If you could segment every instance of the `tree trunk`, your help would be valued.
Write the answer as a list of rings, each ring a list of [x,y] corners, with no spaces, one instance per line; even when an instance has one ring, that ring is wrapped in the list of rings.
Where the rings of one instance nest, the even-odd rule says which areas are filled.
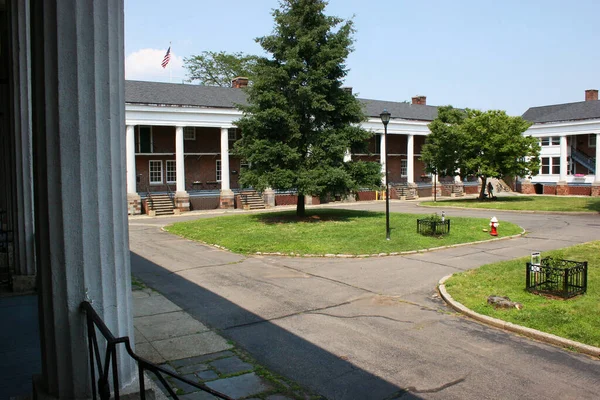
[[[480,191],[479,200],[482,201],[485,199],[485,194],[487,181],[487,177],[485,176],[481,176],[481,187]]]
[[[304,217],[305,215],[305,195],[301,194],[298,194],[297,201],[296,217]]]

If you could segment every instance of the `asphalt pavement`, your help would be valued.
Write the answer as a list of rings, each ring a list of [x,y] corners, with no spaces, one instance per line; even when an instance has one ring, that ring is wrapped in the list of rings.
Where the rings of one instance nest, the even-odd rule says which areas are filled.
[[[477,323],[453,311],[438,296],[435,285],[443,276],[489,263],[528,255],[533,251],[544,251],[600,239],[600,216],[543,214],[451,209],[447,208],[446,216],[496,217],[519,224],[528,231],[523,238],[496,241],[409,255],[357,259],[335,258],[302,258],[237,255],[168,234],[159,228],[176,221],[214,216],[221,212],[157,218],[138,217],[130,219],[130,244],[132,255],[132,273],[197,319],[248,352],[262,365],[330,399],[597,399],[600,392],[600,360]],[[413,202],[391,201],[391,212],[432,213]],[[346,208],[384,211],[383,202],[343,204]]]

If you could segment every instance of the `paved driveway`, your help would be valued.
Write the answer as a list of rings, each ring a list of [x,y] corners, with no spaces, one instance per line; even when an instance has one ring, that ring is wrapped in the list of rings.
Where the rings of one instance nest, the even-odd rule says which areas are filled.
[[[160,226],[177,220],[207,217],[203,215],[176,218],[133,219],[129,222],[133,273],[203,322],[246,349],[263,365],[308,387],[329,399],[598,399],[600,391],[600,361],[473,322],[450,310],[436,294],[435,286],[440,277],[487,263],[526,255],[535,250],[548,250],[600,239],[600,216],[573,216],[449,210],[446,215],[493,216],[517,223],[531,232],[524,238],[499,241],[415,255],[362,259],[247,257],[229,253],[160,232]],[[392,202],[391,211],[432,213],[411,202]],[[383,204],[355,203],[349,208],[383,210]]]

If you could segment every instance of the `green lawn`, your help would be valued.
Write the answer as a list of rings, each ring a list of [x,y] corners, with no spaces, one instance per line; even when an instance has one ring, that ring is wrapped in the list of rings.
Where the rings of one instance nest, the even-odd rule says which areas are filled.
[[[495,200],[487,201],[480,201],[476,199],[444,200],[435,202],[430,201],[420,203],[427,206],[440,207],[454,206],[457,207],[506,210],[556,211],[561,212],[600,212],[600,198],[590,197],[539,196],[514,196],[509,197],[499,197]]]
[[[246,254],[279,252],[285,254],[303,255],[346,254],[356,255],[398,252],[430,248],[460,243],[491,239],[490,234],[482,231],[489,228],[489,220],[477,218],[460,218],[449,215],[451,222],[451,233],[442,237],[427,237],[416,233],[416,219],[431,215],[418,215],[390,213],[391,241],[385,241],[385,214],[380,212],[357,211],[336,209],[307,209],[307,217],[302,219],[295,217],[294,212],[283,212],[224,216],[179,223],[166,227],[167,231],[189,239],[222,246],[234,252]],[[513,223],[501,222],[501,236],[509,236],[520,233],[522,229]]]
[[[517,260],[491,264],[455,275],[446,282],[446,289],[453,298],[467,307],[479,313],[591,345],[600,347],[600,242],[594,242],[555,251],[541,253],[543,257],[553,257],[578,261],[588,261],[588,289],[586,294],[569,300],[553,299],[529,293],[525,289],[526,258]],[[491,295],[508,296],[511,300],[524,304],[523,309],[497,310],[487,303],[487,296]]]

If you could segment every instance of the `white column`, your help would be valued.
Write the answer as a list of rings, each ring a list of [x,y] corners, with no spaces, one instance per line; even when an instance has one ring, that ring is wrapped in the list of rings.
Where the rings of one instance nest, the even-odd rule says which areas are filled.
[[[387,183],[386,180],[386,169],[385,158],[386,150],[385,135],[381,133],[380,138],[380,159],[382,175],[382,184],[384,187]]]
[[[24,1],[12,0],[11,13],[14,34],[12,50],[13,82],[15,89],[13,98],[14,106],[15,155],[16,169],[15,185],[16,193],[16,230],[15,241],[17,260],[15,264],[15,274],[13,278],[13,291],[33,289],[35,282],[36,267],[35,262],[33,196],[32,167],[32,143],[30,97],[31,80],[29,75],[30,65],[30,42],[29,3]]]
[[[596,133],[596,146],[595,165],[595,182],[600,182],[600,133]]]
[[[82,399],[91,397],[88,351],[84,313],[79,308],[88,295],[99,315],[116,337],[133,336],[130,259],[126,203],[126,185],[124,71],[124,0],[54,1],[30,1],[31,12],[33,153],[35,157],[35,221],[39,292],[39,327],[41,339],[42,376],[35,383],[34,398]],[[122,389],[136,381],[137,371],[131,358],[121,347],[118,354],[119,382]]]
[[[176,191],[176,195],[187,194],[185,190],[185,181],[184,148],[184,141],[183,126],[177,126],[176,129]]]
[[[414,135],[408,133],[407,138],[407,183],[414,183]]]
[[[230,192],[230,180],[229,157],[229,147],[228,128],[221,128],[221,192]]]
[[[126,125],[126,152],[127,174],[127,194],[137,194],[136,181],[136,169],[135,150],[135,146],[134,125]]]
[[[564,135],[560,137],[560,173],[559,182],[566,183],[567,179],[568,164],[567,157],[567,137],[568,136]]]
[[[352,160],[352,156],[350,150],[351,149],[346,149],[343,160],[345,162],[350,162]]]

